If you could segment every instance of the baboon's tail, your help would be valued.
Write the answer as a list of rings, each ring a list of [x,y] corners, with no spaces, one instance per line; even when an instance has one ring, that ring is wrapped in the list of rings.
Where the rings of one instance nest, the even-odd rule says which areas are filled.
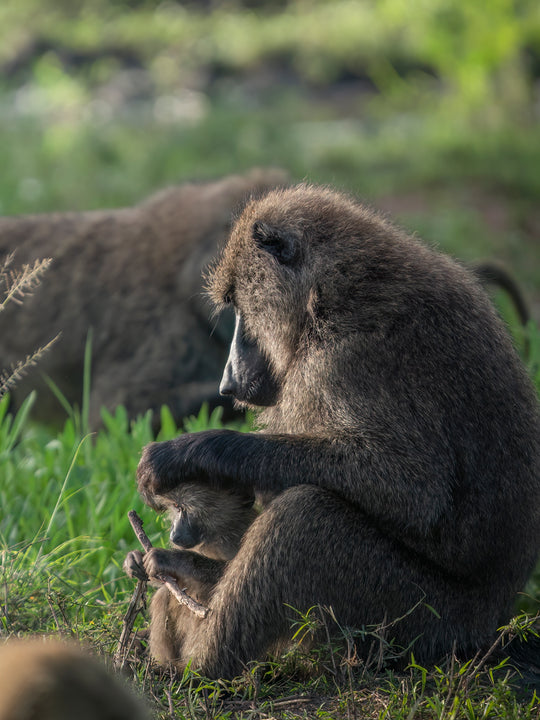
[[[508,294],[513,303],[521,323],[526,326],[530,318],[530,314],[528,306],[520,287],[514,277],[507,271],[505,267],[494,261],[490,260],[483,260],[471,264],[471,269],[477,278],[485,285],[493,285],[502,289]]]

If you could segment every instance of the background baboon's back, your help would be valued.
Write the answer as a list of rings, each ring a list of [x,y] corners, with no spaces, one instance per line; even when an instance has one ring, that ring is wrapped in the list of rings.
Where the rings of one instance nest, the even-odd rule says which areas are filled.
[[[284,182],[285,174],[278,170],[255,170],[243,176],[229,176],[216,182],[184,185],[165,189],[133,208],[75,213],[50,214],[0,218],[0,258],[15,252],[12,268],[49,256],[53,261],[40,286],[20,305],[11,302],[0,316],[0,366],[6,367],[39,348],[60,332],[61,336],[39,364],[39,372],[33,371],[16,387],[13,397],[16,406],[36,385],[43,387],[38,375],[45,372],[58,385],[70,403],[81,403],[84,349],[88,332],[92,328],[92,364],[91,423],[98,423],[100,405],[113,408],[122,402],[131,415],[168,403],[178,420],[199,409],[203,401],[217,401],[219,378],[226,359],[231,322],[213,322],[203,291],[202,273],[226,239],[233,215],[246,197]],[[41,393],[38,416],[48,420],[62,412],[58,402],[48,390]]]

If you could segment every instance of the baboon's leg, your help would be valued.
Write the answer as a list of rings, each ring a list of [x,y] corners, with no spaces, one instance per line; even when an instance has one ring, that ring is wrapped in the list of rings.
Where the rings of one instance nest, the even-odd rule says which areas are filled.
[[[151,620],[150,625],[149,644],[150,656],[163,665],[177,661],[182,655],[182,650],[186,635],[194,633],[198,625],[205,620],[197,616],[186,606],[179,603],[166,587],[160,587],[152,598],[150,609]],[[185,589],[188,593],[193,594],[192,588],[188,584]],[[206,597],[200,599],[206,601]]]
[[[386,637],[399,639],[420,636],[413,649],[417,657],[439,657],[452,648],[455,639],[458,647],[479,641],[478,630],[474,636],[471,626],[482,626],[470,609],[480,604],[478,593],[448,583],[436,569],[424,567],[414,554],[405,550],[385,536],[358,511],[329,491],[304,484],[286,491],[277,497],[248,530],[238,554],[229,564],[210,601],[211,613],[185,640],[183,662],[192,659],[192,665],[210,677],[233,677],[251,660],[261,658],[272,644],[289,634],[290,621],[294,615],[286,605],[305,611],[315,604],[332,607],[340,623],[358,628],[384,623],[406,616],[388,630]],[[429,645],[421,644],[423,631],[430,638]],[[442,620],[426,607],[425,602],[436,609]]]
[[[165,586],[161,586],[153,595],[150,608],[151,618],[149,644],[151,656],[162,664],[173,662],[181,657],[185,637],[195,632],[201,621],[192,611],[178,601]],[[225,562],[212,559],[189,551],[154,548],[149,551],[155,557],[155,561],[146,569],[150,576],[161,574],[170,575],[176,578],[180,587],[184,588],[188,594],[203,604],[207,604],[210,595],[223,572]],[[129,561],[137,552],[128,553],[125,566]]]

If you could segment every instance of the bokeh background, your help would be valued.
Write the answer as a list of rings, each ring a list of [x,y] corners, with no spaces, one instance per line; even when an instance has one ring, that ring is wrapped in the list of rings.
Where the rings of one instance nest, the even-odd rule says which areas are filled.
[[[538,320],[540,313],[539,239],[540,235],[540,6],[536,0],[490,0],[489,4],[462,0],[213,0],[187,2],[136,0],[11,0],[0,5],[0,214],[116,207],[134,203],[159,187],[187,179],[210,178],[260,164],[286,167],[294,179],[328,183],[351,191],[397,218],[405,226],[460,258],[494,257],[504,262],[522,283]]]

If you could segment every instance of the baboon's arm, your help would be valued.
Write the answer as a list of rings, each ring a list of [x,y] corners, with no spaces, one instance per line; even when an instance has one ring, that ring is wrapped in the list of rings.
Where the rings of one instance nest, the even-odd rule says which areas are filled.
[[[171,441],[150,444],[145,448],[138,469],[139,491],[150,502],[154,494],[161,494],[184,481],[204,481],[216,487],[276,494],[294,485],[313,484],[334,491],[376,519],[406,525],[421,532],[427,531],[445,511],[450,502],[449,478],[454,476],[453,464],[442,443],[438,446],[436,436],[424,451],[405,437],[399,438],[387,428],[359,436],[336,439],[238,432],[229,430],[213,430],[183,435]]]
[[[170,575],[176,578],[180,584],[188,578],[191,586],[193,580],[203,585],[215,586],[224,571],[225,562],[209,558],[198,553],[184,550],[153,548],[143,556],[143,564],[148,577],[155,577],[159,575]]]

